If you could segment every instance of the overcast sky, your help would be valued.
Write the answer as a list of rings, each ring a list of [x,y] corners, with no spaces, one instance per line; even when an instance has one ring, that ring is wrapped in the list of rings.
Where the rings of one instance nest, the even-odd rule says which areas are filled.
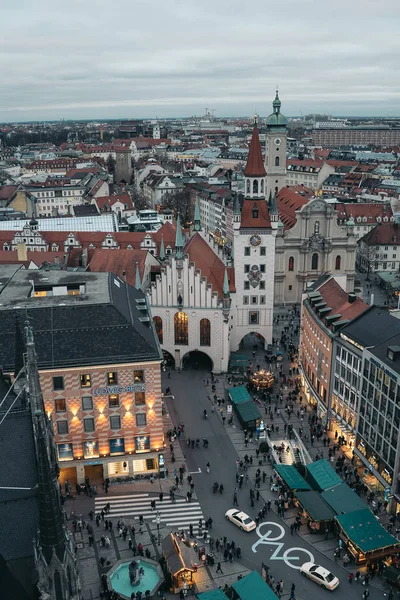
[[[262,117],[270,113],[276,84],[279,88],[283,113],[289,116],[320,112],[336,115],[400,115],[400,34],[400,0],[337,0],[333,2],[310,0],[185,0],[0,0],[0,121],[82,118],[174,117],[205,114],[205,107],[216,109],[216,116],[253,114],[255,109]]]

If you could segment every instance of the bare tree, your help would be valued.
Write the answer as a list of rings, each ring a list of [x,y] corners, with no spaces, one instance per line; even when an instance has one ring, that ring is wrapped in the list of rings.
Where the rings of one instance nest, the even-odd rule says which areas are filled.
[[[379,263],[380,261],[384,261],[383,254],[380,250],[380,246],[375,246],[369,245],[363,241],[360,241],[358,247],[357,255],[356,260],[358,268],[362,271],[367,272],[367,281],[370,277],[370,273],[375,269],[375,263]]]

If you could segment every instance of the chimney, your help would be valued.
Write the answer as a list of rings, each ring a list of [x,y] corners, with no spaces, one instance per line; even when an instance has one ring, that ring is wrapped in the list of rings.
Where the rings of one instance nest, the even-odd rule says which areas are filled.
[[[355,301],[357,297],[355,293],[354,292],[350,292],[348,296],[348,302],[351,304]]]
[[[26,261],[28,260],[27,255],[26,243],[18,243],[17,246],[17,255],[18,261]]]

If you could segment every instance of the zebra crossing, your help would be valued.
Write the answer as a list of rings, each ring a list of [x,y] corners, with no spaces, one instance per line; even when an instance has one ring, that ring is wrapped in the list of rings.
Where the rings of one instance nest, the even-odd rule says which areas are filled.
[[[152,521],[152,523],[156,523],[158,513],[160,522],[174,529],[189,531],[189,525],[193,524],[193,534],[202,536],[207,529],[203,527],[205,519],[198,501],[194,500],[187,502],[185,498],[177,498],[173,503],[169,498],[160,501],[158,496],[148,493],[136,493],[123,495],[95,497],[95,510],[96,514],[100,512],[109,501],[110,505],[110,511],[107,517],[118,518],[128,517],[139,520],[139,516]],[[156,510],[151,510],[151,500],[156,500]],[[199,530],[199,523],[200,519],[202,520],[203,528]]]

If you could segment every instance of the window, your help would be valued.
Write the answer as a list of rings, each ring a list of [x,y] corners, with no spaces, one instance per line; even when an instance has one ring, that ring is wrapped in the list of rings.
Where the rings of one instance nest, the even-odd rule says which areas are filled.
[[[253,181],[253,192],[254,194],[258,194],[258,181],[259,180],[255,179]]]
[[[261,297],[260,295],[260,304],[265,304],[266,302],[266,298],[263,294]]]
[[[335,263],[335,270],[340,270],[341,268],[341,256],[337,255],[339,256],[336,256]]]
[[[246,184],[246,193],[249,194],[250,192],[250,181],[251,180],[247,179]]]
[[[248,290],[250,289],[250,285],[249,281],[245,281],[244,284],[244,290]]]
[[[144,370],[134,370],[134,383],[143,383],[144,381]]]
[[[139,426],[146,426],[147,423],[146,418],[146,414],[144,413],[139,413],[137,414],[136,415],[136,425]]]
[[[249,324],[251,325],[255,325],[259,323],[259,312],[257,311],[250,311],[249,316]]]
[[[187,314],[182,311],[175,314],[174,318],[175,340],[175,345],[188,345],[188,318]]]
[[[244,255],[246,256],[250,256],[250,247],[245,247],[244,250]]]
[[[83,396],[82,399],[82,410],[86,411],[87,410],[92,410],[93,408],[93,401],[91,396]]]
[[[256,296],[251,296],[251,304],[258,304],[258,297]]]
[[[137,406],[141,406],[146,404],[145,397],[145,392],[136,392],[135,395],[135,405]]]
[[[117,394],[112,394],[110,395],[109,396],[109,408],[114,408],[119,407],[119,395]]]
[[[111,416],[110,419],[110,428],[114,430],[122,428],[121,427],[120,416],[118,415],[114,416]]]
[[[293,271],[294,269],[294,258],[292,255],[289,259],[288,269],[289,271]]]
[[[278,156],[276,156],[275,159],[275,166],[278,167],[279,167],[280,163],[280,160]]]
[[[291,291],[293,287],[294,286],[290,285],[288,287],[289,291]]]
[[[209,319],[204,318],[200,320],[200,345],[203,346],[210,346],[211,344],[211,325]]]
[[[265,281],[260,281],[259,286],[260,290],[265,290]]]
[[[108,372],[107,375],[107,381],[108,385],[116,385],[118,382],[118,377],[117,372]]]
[[[253,208],[252,211],[252,218],[254,219],[258,219],[259,213],[259,212],[258,208]]]
[[[57,431],[59,435],[63,435],[68,434],[68,422],[67,420],[57,421]]]
[[[261,273],[265,273],[265,264],[261,264],[263,265],[260,265],[260,271]]]
[[[247,296],[243,296],[243,304],[245,305],[249,304],[249,296],[245,295]]]
[[[84,427],[84,431],[87,432],[94,432],[95,430],[95,425],[94,418],[84,418],[83,421]]]
[[[53,390],[55,391],[64,390],[64,377],[60,376],[56,376],[54,377],[53,378]]]
[[[260,247],[260,256],[266,256],[266,247]]]
[[[66,412],[66,401],[64,398],[60,398],[55,400],[55,411],[58,413]]]
[[[245,264],[244,267],[244,271],[245,273],[249,273],[250,269],[250,265],[249,264]]]
[[[318,254],[316,253],[315,252],[312,256],[311,269],[314,270],[318,270]]]
[[[261,193],[264,193],[264,180],[261,180]]]
[[[162,318],[158,316],[154,316],[153,319],[154,324],[155,328],[158,338],[160,344],[164,343],[163,342],[163,327]]]
[[[80,383],[81,387],[90,387],[91,385],[91,375],[89,374],[81,374],[80,377]]]

